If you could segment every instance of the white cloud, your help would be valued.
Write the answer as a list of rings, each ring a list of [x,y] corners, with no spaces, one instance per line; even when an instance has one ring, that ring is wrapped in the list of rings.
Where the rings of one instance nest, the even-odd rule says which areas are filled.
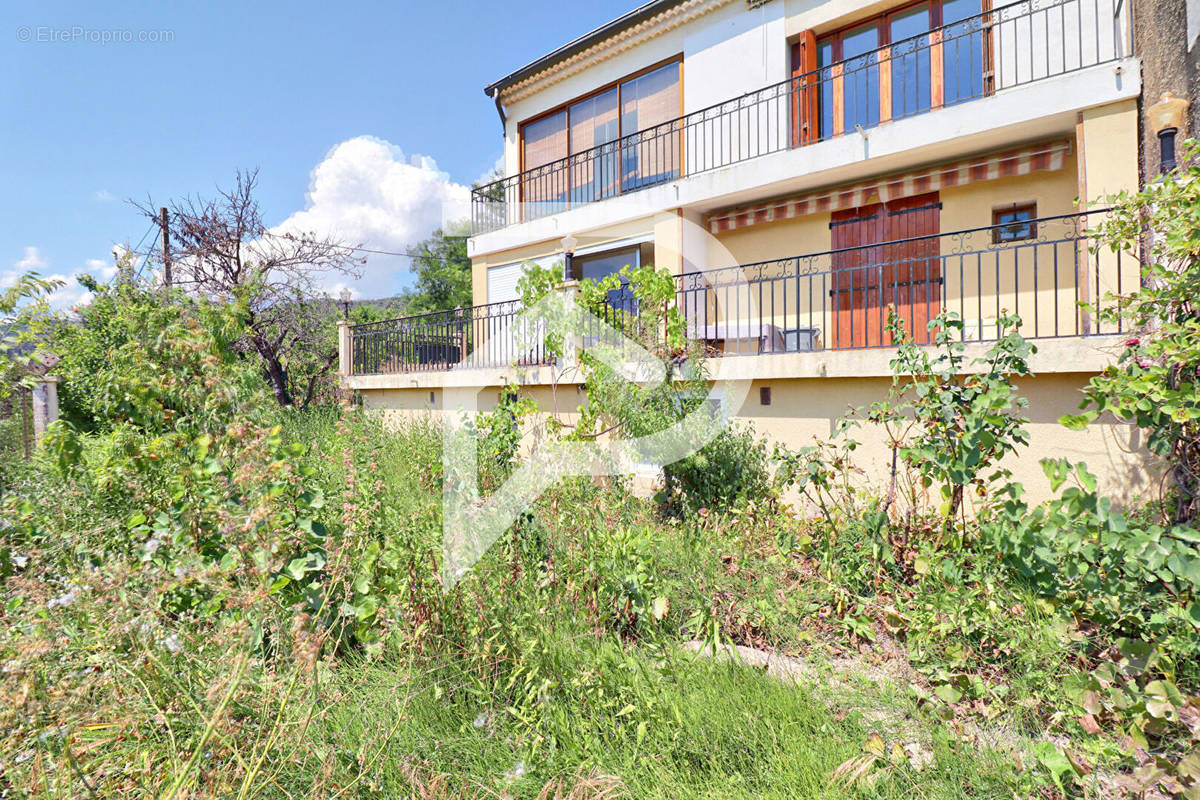
[[[93,194],[94,199],[100,202],[114,202],[117,198],[112,193],[104,189],[98,189]]]
[[[487,184],[505,177],[506,169],[506,158],[502,151],[494,161],[492,167],[487,170],[478,176],[475,183],[480,185]]]
[[[27,246],[25,249],[25,254],[23,258],[14,263],[14,267],[20,272],[37,271],[39,272],[47,266],[47,262],[42,258],[37,247]]]
[[[49,304],[56,310],[69,310],[90,302],[92,293],[79,284],[75,276],[80,274],[87,273],[103,281],[110,280],[116,273],[115,265],[100,259],[89,259],[85,261],[83,268],[75,272],[47,272],[50,264],[37,247],[27,245],[24,249],[24,256],[13,262],[10,269],[0,269],[0,289],[14,285],[20,276],[31,271],[37,272],[41,278],[61,281],[64,285],[49,296]]]
[[[276,233],[332,235],[346,243],[371,249],[404,252],[428,237],[437,228],[469,218],[469,187],[452,181],[446,173],[440,171],[432,158],[419,155],[407,156],[398,146],[374,137],[360,136],[340,143],[311,172],[306,207],[271,230]],[[407,281],[403,280],[411,265],[408,258],[387,255],[363,254],[367,259],[361,280],[349,280],[343,275],[328,275],[326,288],[334,293],[348,283],[356,297],[381,297],[393,294]]]

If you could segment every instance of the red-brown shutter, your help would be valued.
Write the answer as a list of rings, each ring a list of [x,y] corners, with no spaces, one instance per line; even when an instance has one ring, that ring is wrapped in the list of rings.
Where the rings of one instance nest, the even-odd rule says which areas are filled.
[[[819,110],[818,100],[817,51],[816,37],[812,30],[805,30],[792,45],[792,147],[816,141],[819,135],[817,129]]]

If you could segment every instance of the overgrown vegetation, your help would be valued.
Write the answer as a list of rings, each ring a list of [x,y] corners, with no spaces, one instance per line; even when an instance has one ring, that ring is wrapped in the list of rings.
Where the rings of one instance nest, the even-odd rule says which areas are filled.
[[[1118,366],[1091,384],[1088,411],[1111,410],[1144,427],[1175,476],[1165,503],[1118,509],[1082,465],[1044,461],[1056,498],[1031,505],[1004,465],[1028,456],[1024,404],[1011,379],[1027,373],[1030,349],[1007,318],[1004,337],[985,351],[961,346],[954,316],[934,320],[934,347],[899,346],[890,395],[852,416],[837,436],[801,452],[769,451],[751,430],[732,428],[666,472],[657,498],[634,498],[625,480],[568,479],[545,495],[451,592],[440,586],[442,464],[440,430],[415,424],[390,431],[351,406],[281,407],[259,360],[236,345],[246,334],[246,299],[193,299],[130,283],[101,289],[76,326],[54,330],[67,410],[31,463],[5,473],[0,519],[3,632],[0,647],[0,792],[12,797],[895,797],[1198,796],[1200,785],[1200,536],[1192,523],[1188,411],[1197,406],[1186,290],[1200,269],[1191,238],[1166,236],[1154,271],[1165,322],[1130,297],[1120,307],[1142,326]],[[526,454],[528,425],[557,437],[639,436],[679,420],[709,400],[702,353],[686,344],[665,276],[647,266],[579,289],[581,298],[672,369],[661,383],[634,385],[584,350],[578,359],[587,399],[582,416],[546,421],[519,386],[507,387],[494,410],[478,419],[482,490],[494,491]],[[865,426],[883,426],[892,448],[883,481],[866,480],[853,436]],[[771,653],[767,674],[724,659],[734,646]],[[1130,399],[1140,390],[1174,405],[1164,417]],[[46,288],[30,282],[4,313],[28,306]],[[554,289],[553,274],[530,273],[529,297]],[[1128,242],[1111,228],[1099,244]],[[551,342],[564,367],[568,342]],[[1121,202],[1143,208],[1151,194]]]

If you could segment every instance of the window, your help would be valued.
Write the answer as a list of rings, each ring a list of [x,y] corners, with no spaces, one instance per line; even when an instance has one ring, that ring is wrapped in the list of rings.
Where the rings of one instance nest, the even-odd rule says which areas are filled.
[[[866,128],[879,123],[879,72],[878,55],[874,52],[882,43],[878,24],[872,24],[846,32],[841,39],[841,57],[844,61],[841,72],[843,116],[843,131],[853,130],[858,126]]]
[[[984,79],[986,70],[984,44],[984,21],[981,15],[980,0],[941,0],[941,22],[945,27],[941,43],[943,67],[943,103],[948,105],[983,96],[985,92]]]
[[[1036,209],[1036,203],[1024,203],[993,210],[992,231],[993,243],[1004,243],[1031,240],[1037,236]]]
[[[626,266],[637,269],[644,261],[644,250],[652,244],[615,249],[593,254],[576,256],[572,260],[573,278],[577,280],[585,279],[597,281],[616,273]],[[608,292],[608,303],[614,307],[629,311],[636,311],[636,302],[629,287],[624,280],[621,288]]]
[[[567,119],[565,112],[560,112],[527,125],[523,130],[523,164],[526,171],[536,171],[522,179],[523,201],[541,206],[548,204],[560,203],[565,199],[566,181],[559,178],[551,168],[538,169],[566,157],[568,144]],[[548,213],[553,209],[539,208],[539,213]]]
[[[931,28],[931,8],[925,4],[893,15],[888,22],[889,41],[893,43],[891,50],[891,118],[901,118],[929,110],[931,102],[931,81],[929,35]]]
[[[681,115],[680,62],[677,58],[668,63],[657,65],[562,106],[520,126],[522,164],[523,180],[523,199],[527,203],[553,203],[565,208],[568,200],[573,203],[599,200],[626,191],[665,182],[679,176],[680,139],[670,130],[655,130],[644,136],[617,141],[674,120]],[[554,208],[538,210],[537,215],[554,212]]]
[[[618,89],[614,87],[570,106],[566,112],[559,112],[570,116],[570,144],[573,153],[583,152],[610,143],[619,138],[620,130],[618,115]],[[616,148],[606,148],[592,156],[571,164],[571,201],[577,203],[597,200],[616,194],[619,178]]]
[[[674,63],[651,71],[621,84],[621,135],[624,136],[653,128],[680,116],[678,63]],[[622,181],[624,189],[635,189],[668,181],[677,176],[677,138],[665,130],[651,132],[643,141],[635,141],[622,148]]]
[[[985,61],[983,23],[984,0],[927,0],[910,4],[817,39],[819,138],[826,138],[909,116],[984,95]],[[937,38],[931,33],[945,26]]]

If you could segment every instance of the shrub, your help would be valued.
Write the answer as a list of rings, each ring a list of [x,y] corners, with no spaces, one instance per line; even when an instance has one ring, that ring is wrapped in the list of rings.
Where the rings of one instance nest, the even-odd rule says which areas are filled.
[[[1200,626],[1200,532],[1187,527],[1139,523],[1114,508],[1110,500],[1097,494],[1095,477],[1082,464],[1072,465],[1064,460],[1042,461],[1053,491],[1059,491],[1072,476],[1078,483],[1063,489],[1059,497],[1031,510],[1019,498],[1015,486],[1003,508],[983,526],[989,543],[1037,592],[1074,614],[1080,621],[1097,627],[1110,640],[1122,637],[1161,642],[1170,650],[1180,647],[1180,658],[1200,658],[1200,638],[1194,629]]]
[[[662,498],[668,508],[693,514],[703,508],[719,511],[772,496],[769,454],[765,443],[755,436],[753,429],[747,426],[726,428],[714,439],[697,452],[664,467],[664,486]]]
[[[1102,320],[1121,325],[1131,332],[1116,363],[1089,381],[1082,406],[1083,414],[1064,416],[1063,423],[1079,430],[1106,412],[1146,430],[1146,447],[1166,460],[1175,497],[1174,522],[1186,522],[1200,517],[1200,306],[1200,170],[1200,142],[1189,140],[1180,169],[1165,179],[1151,183],[1138,193],[1123,193],[1109,199],[1114,208],[1096,230],[1096,249],[1106,248],[1117,254],[1136,252],[1143,241],[1148,245],[1140,286],[1126,296],[1110,296],[1094,310]]]
[[[1009,471],[996,467],[1001,458],[1028,443],[1026,420],[1019,412],[1028,402],[1017,394],[1009,377],[1029,374],[1027,358],[1036,349],[1019,335],[1020,317],[1005,315],[996,320],[1001,336],[974,364],[976,371],[967,370],[962,320],[952,312],[943,312],[928,324],[937,349],[917,347],[904,332],[901,319],[892,311],[887,328],[901,345],[892,364],[894,382],[887,398],[859,413],[868,423],[884,425],[898,459],[918,476],[921,487],[938,487],[941,502],[938,511],[948,526],[965,510],[964,504],[969,492],[986,501],[992,490],[1007,480]],[[892,503],[897,485],[896,460],[886,503]]]

